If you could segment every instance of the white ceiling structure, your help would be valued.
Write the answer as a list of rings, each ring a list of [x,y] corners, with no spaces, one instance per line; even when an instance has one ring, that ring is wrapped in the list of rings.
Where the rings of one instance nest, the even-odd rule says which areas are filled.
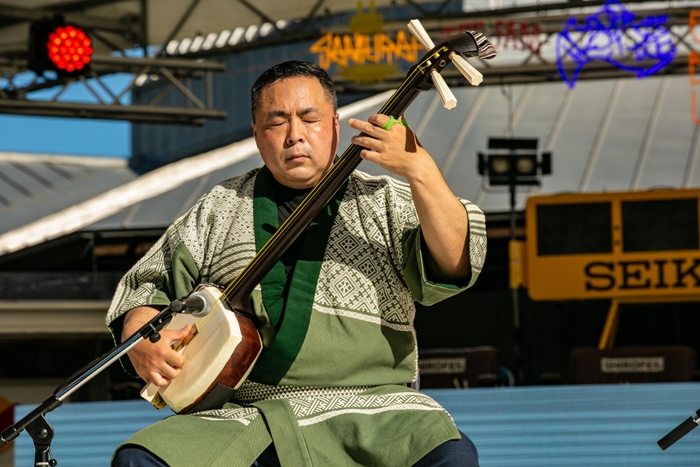
[[[372,5],[376,8],[408,7],[401,15],[401,22],[387,14],[383,26],[389,30],[404,29],[407,21],[406,12],[421,20],[429,31],[444,33],[443,28],[458,28],[466,23],[475,26],[488,36],[499,36],[506,41],[519,41],[514,35],[523,27],[525,36],[532,35],[533,28],[537,28],[544,50],[535,53],[516,53],[515,65],[552,65],[551,53],[554,46],[552,36],[561,30],[572,15],[583,21],[602,7],[604,0],[520,0],[512,2],[496,0],[291,0],[282,2],[275,0],[0,0],[0,71],[19,66],[28,48],[29,26],[31,22],[57,14],[63,15],[65,19],[88,29],[93,37],[95,56],[141,47],[146,43],[157,51],[184,41],[191,42],[224,37],[223,33],[242,28],[252,36],[257,32],[272,33],[277,27],[281,30],[308,19],[321,20],[330,15],[356,12],[359,6],[366,14]],[[657,1],[653,0],[626,0],[624,9],[637,15],[635,22],[647,15],[667,14],[669,20],[665,27],[674,28],[672,38],[678,47],[681,59],[692,46],[692,41],[687,38],[688,12],[700,4],[698,0]],[[324,27],[318,22],[314,28],[337,33],[349,33],[349,24]],[[506,64],[502,54],[497,68]],[[624,40],[634,40],[635,32]],[[535,38],[521,38],[524,43]],[[544,69],[530,71],[542,74]],[[683,60],[674,67],[687,64]],[[611,22],[623,20],[610,17]]]
[[[408,19],[419,18],[437,43],[461,28],[478,29],[494,42],[500,56],[488,62],[476,60],[474,64],[484,75],[484,84],[560,81],[562,71],[580,73],[578,79],[626,77],[645,60],[653,62],[663,58],[663,74],[687,74],[689,55],[694,48],[687,19],[700,0],[679,0],[660,2],[649,0],[630,0],[607,7],[604,0],[519,0],[515,2],[487,0],[293,0],[286,2],[262,0],[0,0],[0,113],[131,120],[137,122],[203,124],[206,119],[225,119],[226,114],[213,106],[217,98],[205,78],[205,96],[195,95],[189,87],[191,78],[223,70],[223,64],[208,61],[213,57],[264,47],[320,39],[324,33],[347,34],[359,9],[364,14],[373,7],[382,10],[377,21],[387,33],[405,29]],[[30,79],[17,76],[28,69],[28,27],[33,21],[59,14],[89,32],[95,49],[89,73],[97,83],[90,85],[84,77],[58,75],[55,79],[48,72]],[[146,105],[126,104],[113,97],[120,91],[102,93],[100,76],[119,72],[131,73],[136,77],[125,91],[138,87],[148,78],[168,80],[185,98],[185,105],[175,109],[155,103]],[[613,63],[599,57],[582,68],[580,55],[589,53],[558,48],[558,37],[574,17],[577,25],[599,21],[604,31],[583,32],[578,29],[570,36],[571,43],[587,44],[597,34],[597,42],[605,42],[604,33],[616,30],[618,22],[625,30],[614,46],[621,50]],[[397,73],[378,83],[355,83],[332,70],[334,79],[343,90],[354,92],[379,92],[397,87],[400,79]],[[95,99],[93,103],[70,102],[59,97],[68,85],[83,84]],[[35,90],[64,86],[50,102],[26,98]],[[445,70],[445,78],[453,85],[462,85],[461,77],[452,70]],[[655,51],[671,46],[675,51],[669,62],[667,56],[657,57]],[[149,57],[133,58],[113,55],[139,55],[145,43],[149,45]],[[654,22],[653,35],[643,31],[648,21]]]
[[[11,50],[26,50],[29,22],[54,13],[61,13],[69,20],[103,29],[111,28],[115,30],[132,31],[135,36],[141,35],[141,19],[146,18],[145,24],[149,45],[165,44],[170,41],[236,28],[288,20],[302,19],[308,16],[322,15],[355,10],[359,3],[355,0],[121,0],[1,0],[0,5],[0,27],[4,21],[6,26],[0,28],[0,52]],[[376,8],[396,5],[435,3],[424,0],[373,0]],[[104,32],[104,37],[125,50],[134,46],[119,34]],[[95,40],[95,53],[109,53],[109,47],[103,42]],[[368,0],[364,7],[369,8]]]
[[[552,151],[553,173],[543,177],[540,188],[522,187],[518,190],[517,209],[521,211],[528,196],[537,193],[563,193],[691,188],[700,186],[700,127],[691,120],[689,103],[692,90],[685,76],[667,76],[637,80],[629,78],[580,82],[573,91],[561,83],[526,84],[504,89],[495,86],[454,88],[458,106],[450,111],[444,109],[435,90],[421,93],[405,115],[424,146],[431,153],[455,195],[474,201],[487,213],[500,213],[509,211],[507,187],[489,187],[477,170],[477,152],[487,152],[487,138],[509,136],[509,104],[505,93],[512,96],[513,137],[538,138],[540,150]],[[224,179],[241,174],[263,164],[252,138],[170,164],[84,201],[10,230],[0,230],[0,256],[80,230],[97,231],[164,228],[191,207],[202,194]],[[344,122],[351,117],[365,119],[380,108],[392,93],[386,92],[340,109],[341,119],[340,152],[349,145],[353,133]],[[364,161],[359,168],[374,174],[385,173],[377,166]],[[0,180],[0,194],[12,189]],[[171,181],[166,188],[162,180]]]
[[[426,15],[437,17],[445,8],[460,12],[461,0],[371,0],[359,3],[354,0],[294,0],[286,2],[261,0],[0,0],[0,113],[11,114],[128,120],[132,122],[202,124],[211,119],[225,119],[227,114],[214,106],[219,96],[211,87],[210,73],[224,71],[223,63],[192,55],[176,58],[172,57],[172,45],[177,43],[180,56],[189,49],[221,55],[232,54],[247,48],[259,49],[265,44],[282,44],[319,39],[327,19],[356,13],[359,7],[365,15],[371,8],[389,7],[389,11],[419,17]],[[31,26],[38,21],[58,16],[84,30],[92,40],[93,54],[88,67],[76,74],[53,73],[51,67],[33,59],[30,37]],[[174,86],[172,94],[184,96],[184,105],[165,105],[161,98],[144,104],[129,103],[121,98],[136,86],[141,86],[147,77],[153,80],[163,79]],[[129,73],[134,77],[125,89],[112,89],[100,77],[114,73]],[[69,98],[64,91],[74,85],[83,88],[91,97],[90,102]],[[32,92],[47,89],[53,90],[52,98],[32,99]],[[201,83],[206,89],[198,92]]]

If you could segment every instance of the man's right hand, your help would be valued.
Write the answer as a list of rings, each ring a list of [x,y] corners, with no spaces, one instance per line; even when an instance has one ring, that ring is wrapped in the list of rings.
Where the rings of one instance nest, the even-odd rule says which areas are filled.
[[[179,374],[182,367],[185,363],[186,358],[172,348],[185,337],[192,326],[188,325],[179,330],[172,330],[164,329],[160,331],[161,339],[155,343],[145,340],[141,342],[129,351],[128,355],[137,373],[145,382],[154,384],[159,387],[166,386]],[[125,315],[122,337],[122,341],[136,332],[160,311],[156,308],[148,306],[133,308]]]

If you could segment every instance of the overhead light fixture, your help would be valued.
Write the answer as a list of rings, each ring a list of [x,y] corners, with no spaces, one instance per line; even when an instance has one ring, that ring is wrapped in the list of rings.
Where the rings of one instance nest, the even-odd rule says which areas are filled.
[[[84,74],[88,71],[93,52],[93,45],[89,35],[77,25],[66,23],[61,16],[35,22],[30,27],[29,68],[39,74],[48,71],[54,71],[63,76]]]
[[[490,185],[539,185],[541,175],[551,174],[551,152],[544,152],[538,157],[537,149],[538,139],[512,138],[489,138],[488,148],[489,154],[478,153],[478,170],[480,175],[486,175]]]

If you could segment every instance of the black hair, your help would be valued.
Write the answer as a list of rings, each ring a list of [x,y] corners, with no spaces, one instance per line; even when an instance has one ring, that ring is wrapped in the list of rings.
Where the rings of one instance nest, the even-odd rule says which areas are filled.
[[[336,93],[334,85],[330,77],[327,72],[312,62],[304,61],[287,61],[282,63],[275,65],[264,72],[257,78],[251,89],[251,115],[254,122],[255,118],[255,113],[260,104],[260,99],[262,91],[268,86],[280,80],[300,76],[313,78],[317,79],[322,86],[326,95],[327,100],[332,104],[335,113],[338,106]]]

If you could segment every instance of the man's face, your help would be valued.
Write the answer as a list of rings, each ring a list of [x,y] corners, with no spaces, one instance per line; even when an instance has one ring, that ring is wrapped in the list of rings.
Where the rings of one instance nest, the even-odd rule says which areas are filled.
[[[337,150],[339,131],[338,118],[321,85],[315,78],[300,76],[277,81],[262,90],[252,126],[256,143],[264,162],[278,182],[292,188],[312,188],[330,167]]]

